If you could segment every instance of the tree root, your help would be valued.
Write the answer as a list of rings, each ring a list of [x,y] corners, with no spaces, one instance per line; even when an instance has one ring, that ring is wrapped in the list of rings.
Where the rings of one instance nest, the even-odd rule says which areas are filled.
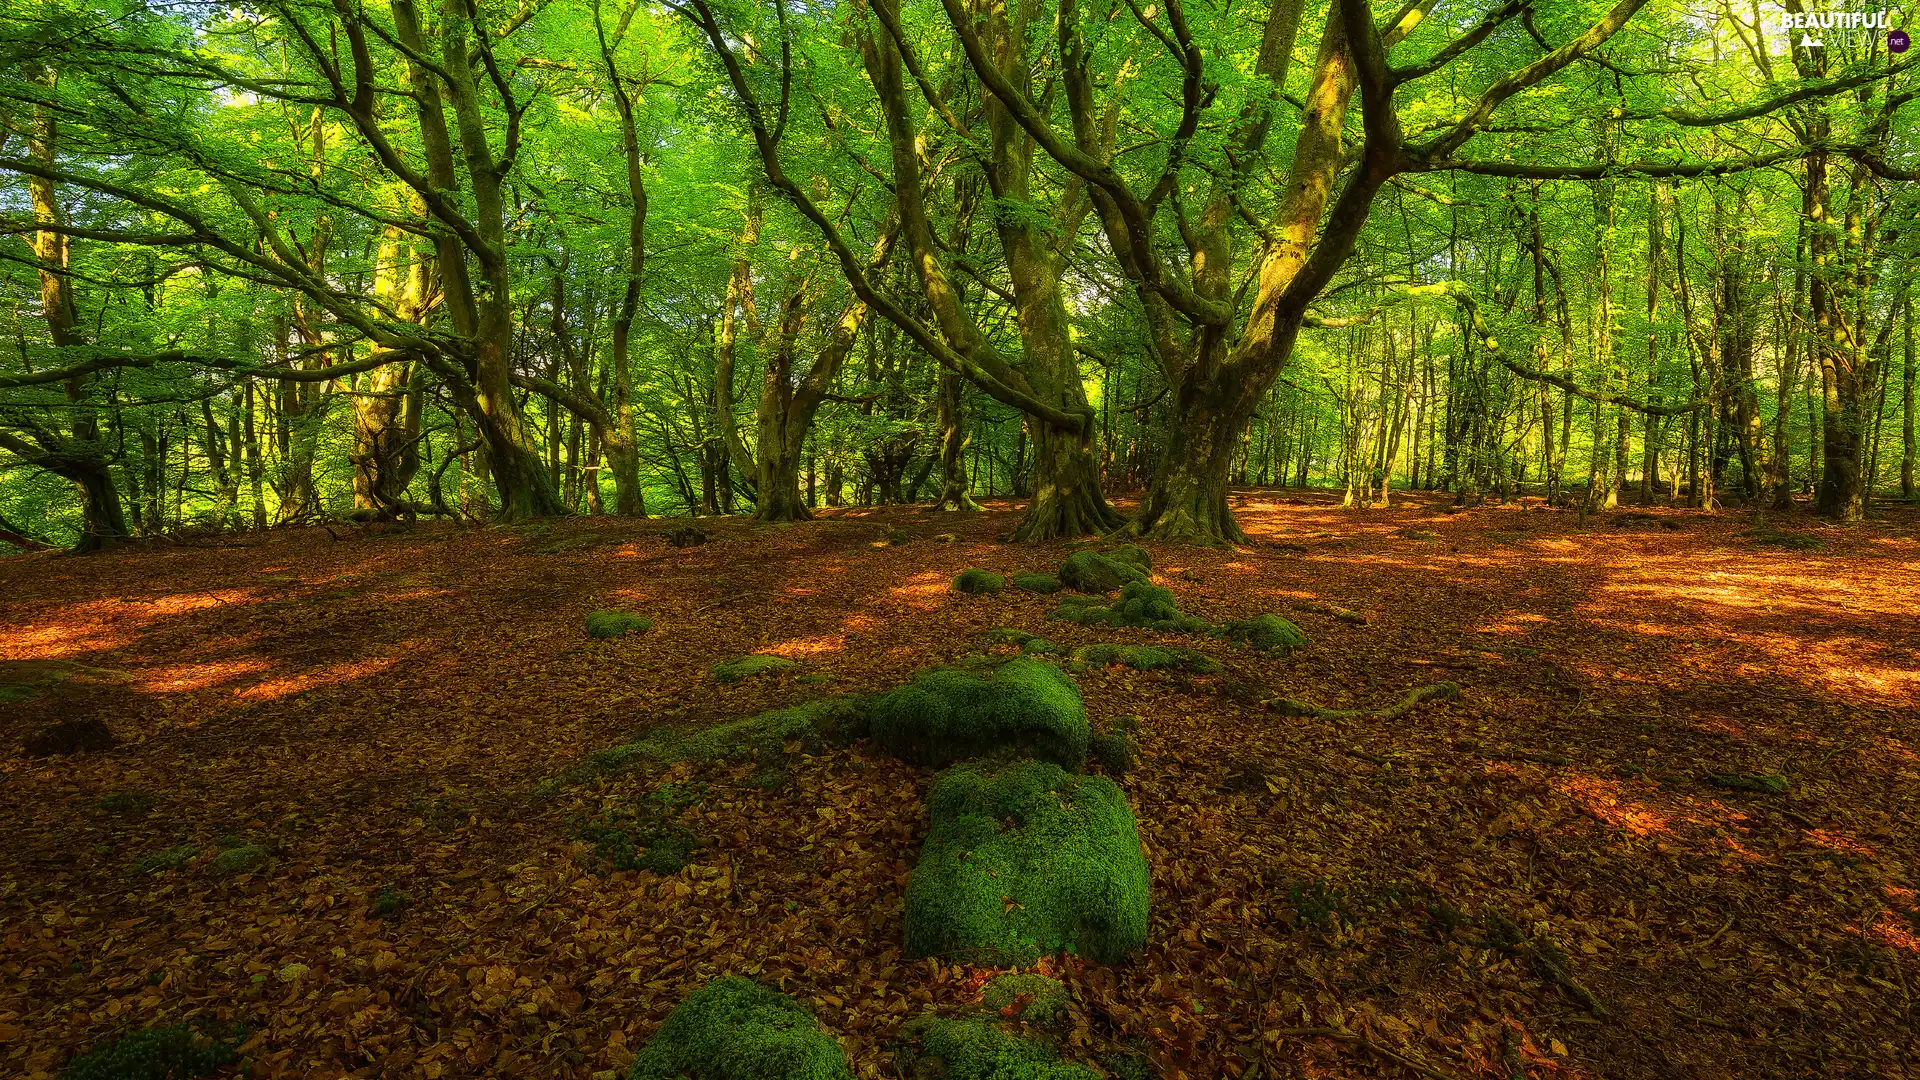
[[[1610,1019],[1609,1011],[1602,1000],[1573,976],[1565,956],[1553,941],[1538,935],[1530,937],[1524,935],[1518,925],[1504,915],[1493,913],[1488,918],[1489,939],[1481,944],[1529,961],[1542,976],[1559,987],[1596,1018]]]
[[[1336,720],[1355,719],[1390,720],[1405,715],[1427,700],[1451,700],[1458,697],[1461,687],[1456,683],[1448,681],[1419,687],[1411,691],[1398,703],[1388,708],[1376,710],[1342,710],[1328,709],[1285,697],[1278,697],[1261,700],[1263,705],[1284,715]]]

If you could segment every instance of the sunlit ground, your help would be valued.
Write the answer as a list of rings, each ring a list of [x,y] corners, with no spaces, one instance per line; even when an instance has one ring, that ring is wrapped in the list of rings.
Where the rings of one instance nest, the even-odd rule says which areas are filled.
[[[783,528],[704,522],[717,541],[681,550],[658,538],[676,523],[583,519],[529,528],[276,533],[215,548],[0,560],[0,658],[62,660],[122,674],[76,679],[0,717],[0,1076],[50,1077],[78,1048],[128,1027],[194,1017],[248,1025],[257,1076],[596,1077],[615,1075],[683,994],[718,973],[750,973],[810,1003],[867,1077],[894,1077],[886,1043],[911,1015],[974,1004],[980,972],[901,956],[899,896],[920,840],[927,773],[856,748],[793,760],[789,785],[769,793],[744,783],[753,766],[649,769],[536,796],[536,784],[653,724],[720,720],[815,695],[884,690],[925,665],[981,650],[991,628],[1013,625],[1064,643],[1174,640],[1050,621],[1044,596],[952,596],[955,572],[1053,570],[1068,546],[1007,547],[1016,513],[1003,504],[980,516],[865,510]],[[1300,623],[1312,644],[1284,659],[1194,640],[1229,669],[1205,678],[1104,669],[1080,677],[1094,719],[1140,715],[1144,762],[1125,779],[1156,875],[1151,945],[1127,966],[1071,968],[1078,1036],[1095,1049],[1141,1049],[1166,1076],[1689,1077],[1907,1076],[1920,1064],[1912,996],[1920,991],[1920,604],[1920,554],[1911,513],[1850,530],[1787,517],[1771,524],[1825,541],[1820,552],[1779,551],[1743,535],[1748,519],[1654,510],[1677,530],[1512,506],[1451,513],[1435,502],[1355,515],[1320,493],[1262,492],[1241,497],[1244,550],[1156,549],[1156,574],[1188,612],[1219,620],[1275,611]],[[575,823],[668,780],[708,785],[694,824],[709,844],[681,874],[595,873]],[[1281,695],[1333,708],[1375,708],[1441,679],[1464,693],[1394,721],[1283,719],[1257,703]],[[112,751],[50,760],[18,756],[25,736],[57,717],[104,718],[123,742]],[[720,686],[706,668],[753,651],[802,661],[796,672]],[[218,878],[206,865],[225,839],[266,845],[275,858],[257,872]],[[654,618],[646,635],[591,642],[584,615],[614,606]],[[136,859],[191,843],[201,853],[173,872],[132,874]],[[1715,777],[1785,776],[1784,795],[1740,790]],[[104,796],[151,792],[145,814],[102,809]],[[397,917],[369,911],[383,887],[408,898]],[[1301,603],[1353,609],[1364,626],[1294,608]]]

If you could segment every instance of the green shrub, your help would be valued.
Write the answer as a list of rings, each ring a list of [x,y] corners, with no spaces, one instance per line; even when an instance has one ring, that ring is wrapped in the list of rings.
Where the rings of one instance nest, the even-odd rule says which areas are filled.
[[[1064,561],[1058,575],[1060,581],[1066,587],[1080,592],[1094,594],[1108,594],[1130,583],[1143,583],[1149,580],[1148,572],[1133,564],[1088,550],[1076,551]]]
[[[987,1020],[922,1017],[909,1022],[901,1031],[908,1044],[907,1056],[913,1061],[939,1059],[941,1069],[910,1069],[908,1075],[940,1076],[945,1080],[1098,1080],[1099,1074],[1089,1067],[1059,1060],[1057,1053],[1040,1041],[1012,1035]]]
[[[644,617],[616,610],[602,610],[589,614],[585,622],[588,636],[598,639],[619,637],[631,632],[641,632],[651,628],[652,621]]]
[[[1004,589],[1006,583],[1004,576],[982,569],[975,568],[962,571],[953,581],[952,586],[954,591],[965,594],[997,594]]]
[[[922,672],[912,683],[872,698],[868,708],[870,732],[876,743],[910,762],[933,765],[1014,749],[1076,770],[1085,758],[1088,724],[1077,686],[1057,668],[1022,656],[994,667],[976,665],[943,667]]]
[[[180,869],[199,855],[199,848],[191,844],[184,844],[145,856],[135,861],[130,868],[133,874],[149,874]]]
[[[682,1002],[637,1055],[628,1080],[850,1080],[854,1075],[839,1044],[801,1004],[748,978],[730,976],[714,980]]]
[[[1140,627],[1176,633],[1209,633],[1214,628],[1204,620],[1183,614],[1176,606],[1172,591],[1137,580],[1123,586],[1118,600],[1108,605],[1077,599],[1068,599],[1052,614],[1053,618],[1088,625]]]
[[[1059,1017],[1065,1010],[1068,1000],[1068,989],[1058,980],[1036,974],[1006,973],[989,980],[983,989],[983,1004],[989,1010],[1032,1022],[1046,1024]]]
[[[1124,666],[1142,670],[1178,670],[1200,674],[1212,674],[1223,670],[1222,665],[1211,657],[1191,650],[1175,647],[1101,643],[1082,647],[1072,654],[1074,660],[1093,666]]]
[[[183,1024],[149,1027],[104,1041],[74,1060],[59,1073],[60,1080],[182,1080],[213,1075],[218,1069],[239,1060],[235,1043],[203,1037]]]
[[[719,683],[730,684],[748,678],[768,673],[789,670],[800,666],[798,662],[785,657],[763,654],[753,654],[714,664],[709,671]]]
[[[1222,628],[1222,634],[1230,640],[1243,641],[1263,651],[1285,653],[1306,644],[1306,638],[1297,626],[1289,621],[1273,614],[1263,614],[1253,619],[1232,621]]]
[[[905,894],[906,953],[914,957],[960,954],[976,965],[1019,966],[1062,949],[1106,963],[1117,963],[1147,939],[1149,875],[1132,812],[1122,791],[1106,778],[1072,776],[1049,762],[1021,761],[997,767],[970,763],[951,768],[936,779],[929,797],[931,828]]]
[[[1029,592],[1047,594],[1059,592],[1063,587],[1061,581],[1055,575],[1044,573],[1020,573],[1012,576],[1011,583],[1015,588]]]

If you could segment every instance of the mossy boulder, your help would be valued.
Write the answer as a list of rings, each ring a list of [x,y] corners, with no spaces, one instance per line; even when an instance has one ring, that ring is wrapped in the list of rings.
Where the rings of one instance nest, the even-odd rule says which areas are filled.
[[[1105,558],[1129,565],[1144,573],[1150,574],[1152,570],[1152,555],[1144,548],[1138,545],[1128,544],[1114,548],[1104,553]]]
[[[1100,732],[1091,736],[1089,742],[1089,754],[1105,773],[1111,776],[1121,776],[1130,770],[1137,755],[1137,747],[1127,735],[1116,732]]]
[[[130,867],[130,872],[137,875],[158,873],[182,868],[200,855],[200,849],[194,844],[183,844],[146,855],[133,862]]]
[[[1131,808],[1121,790],[1106,778],[1073,776],[1050,762],[1022,761],[998,765],[968,762],[939,775],[929,795],[931,828],[905,894],[905,951],[912,957],[964,955],[970,963],[1017,967],[1062,949],[1104,963],[1118,963],[1147,939],[1150,876]]]
[[[1099,1080],[1100,1074],[1089,1067],[1060,1060],[1057,1052],[1041,1041],[1012,1034],[992,1022],[976,1018],[950,1019],[923,1017],[909,1022],[902,1030],[909,1075],[916,1080]]]
[[[1230,640],[1243,641],[1262,651],[1284,653],[1306,644],[1306,637],[1295,624],[1276,615],[1264,614],[1253,619],[1230,621],[1221,628],[1222,635]]]
[[[1002,575],[982,569],[974,568],[962,571],[954,580],[952,584],[953,591],[971,595],[988,594],[997,594],[1005,588],[1005,579]]]
[[[729,976],[712,981],[678,1005],[635,1058],[628,1080],[853,1080],[854,1074],[840,1045],[803,1005],[748,978]]]
[[[1081,550],[1070,555],[1062,565],[1058,577],[1064,586],[1079,592],[1104,595],[1119,589],[1129,583],[1149,581],[1150,572],[1131,563],[1089,550]]]
[[[1007,973],[991,978],[983,988],[983,1004],[986,1009],[1004,1016],[1041,1024],[1049,1023],[1061,1017],[1070,999],[1066,986],[1058,980],[1034,973]]]
[[[1088,625],[1141,627],[1175,633],[1209,633],[1213,626],[1204,620],[1184,614],[1178,609],[1171,590],[1135,580],[1122,587],[1120,597],[1110,605],[1077,598],[1069,598],[1052,614],[1053,618]]]
[[[598,639],[616,638],[634,632],[644,632],[652,627],[652,620],[627,612],[615,610],[600,610],[587,615],[586,629],[589,636]]]
[[[966,758],[1015,751],[1076,769],[1085,758],[1088,722],[1077,686],[1055,666],[1021,656],[995,666],[976,664],[938,668],[921,672],[912,683],[872,698],[867,709],[869,732],[875,742],[904,759],[919,764],[942,765]]]
[[[1217,673],[1223,669],[1219,662],[1201,653],[1179,647],[1102,643],[1082,647],[1071,654],[1075,661],[1092,666],[1123,666],[1145,671],[1156,670],[1176,670],[1199,674]]]
[[[1038,594],[1050,594],[1059,592],[1063,586],[1059,578],[1050,573],[1017,573],[1011,577],[1011,584],[1017,589]]]
[[[730,684],[751,677],[793,669],[800,666],[799,662],[778,655],[752,654],[719,663],[710,667],[710,672],[719,683]]]
[[[231,876],[251,871],[265,864],[272,857],[272,852],[262,844],[238,843],[223,844],[223,850],[210,862],[209,869],[215,874],[221,876]]]

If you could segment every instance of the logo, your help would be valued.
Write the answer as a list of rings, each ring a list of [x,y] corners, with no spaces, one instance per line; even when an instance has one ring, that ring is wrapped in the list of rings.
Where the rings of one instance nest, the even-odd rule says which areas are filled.
[[[1807,48],[1824,47],[1828,45],[1856,43],[1892,28],[1890,11],[1882,9],[1876,11],[1842,10],[1782,12],[1777,24],[1794,45]],[[1886,35],[1891,51],[1902,52],[1911,44],[1904,31],[1895,31]]]

